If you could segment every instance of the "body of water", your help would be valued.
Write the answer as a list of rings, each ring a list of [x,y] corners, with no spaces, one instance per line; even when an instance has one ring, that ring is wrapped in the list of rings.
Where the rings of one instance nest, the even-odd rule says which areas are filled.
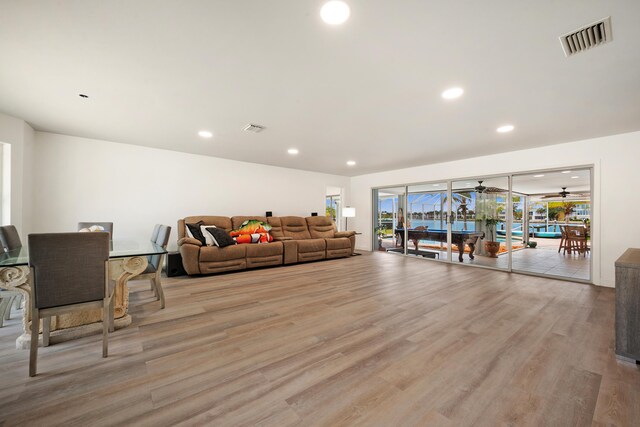
[[[428,229],[437,230],[446,229],[446,222],[438,220],[420,220],[414,219],[410,221],[410,228],[414,228],[420,226],[428,227]],[[530,233],[541,232],[551,232],[560,233],[560,224],[554,223],[549,223],[549,225],[538,223],[534,223],[529,226]],[[466,222],[466,229],[465,226],[465,221],[455,221],[451,230],[460,231],[464,230],[469,231],[475,231],[476,227],[476,221],[470,220]],[[499,222],[497,225],[496,230],[501,231],[506,231],[506,222]],[[513,230],[515,231],[519,231],[521,236],[522,224],[515,223]],[[387,226],[390,227],[390,222],[385,222]]]

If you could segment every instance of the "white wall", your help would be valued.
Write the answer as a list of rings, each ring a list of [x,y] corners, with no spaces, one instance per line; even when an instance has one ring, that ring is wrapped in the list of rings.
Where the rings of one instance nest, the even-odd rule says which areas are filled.
[[[20,119],[5,115],[0,113],[0,142],[11,145],[11,207],[10,218],[3,218],[3,222],[15,225],[21,235],[30,227],[30,219],[28,214],[31,210],[32,180],[32,167],[34,136],[34,131],[27,123]]]
[[[192,215],[263,215],[267,211],[273,211],[274,216],[287,215],[309,216],[312,211],[323,213],[325,208],[325,193],[327,186],[349,188],[349,178],[345,177],[222,159],[111,142],[40,132],[35,133],[34,192],[30,232],[54,232],[75,230],[78,221],[114,221],[114,238],[148,239],[154,224],[163,223],[173,226],[170,250],[176,247],[177,234],[175,230],[177,219]]]
[[[593,275],[594,283],[606,286],[614,286],[614,261],[629,247],[640,247],[640,222],[637,218],[640,211],[640,198],[635,191],[640,179],[640,132],[629,133],[533,149],[384,172],[353,177],[351,181],[351,205],[356,207],[355,229],[363,233],[358,239],[357,245],[360,250],[371,250],[372,210],[372,188],[382,186],[457,178],[463,178],[540,169],[563,168],[582,165],[594,165],[594,204],[592,223],[592,239]]]
[[[351,178],[255,164],[96,140],[33,131],[24,121],[0,114],[0,141],[12,145],[12,221],[22,233],[74,230],[78,221],[114,221],[116,238],[147,238],[154,223],[176,224],[177,219],[189,215],[207,214],[230,215],[241,214],[258,215],[270,209],[276,215],[309,215],[311,211],[324,212],[326,188],[330,186],[345,188],[345,203],[356,208],[357,217],[349,221],[349,228],[362,232],[357,241],[358,249],[371,250],[372,205],[371,192],[373,187],[543,169],[590,165],[594,167],[593,251],[594,283],[607,286],[614,285],[614,261],[628,247],[640,247],[640,222],[631,219],[640,209],[640,198],[634,192],[640,177],[640,132],[636,132],[552,146],[366,175]],[[171,248],[176,248],[174,233]]]

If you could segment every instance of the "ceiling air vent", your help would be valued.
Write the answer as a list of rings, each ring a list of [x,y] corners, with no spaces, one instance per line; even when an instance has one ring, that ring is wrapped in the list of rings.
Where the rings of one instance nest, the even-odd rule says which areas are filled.
[[[254,124],[247,124],[243,129],[244,131],[255,132],[253,133],[258,133],[264,130],[265,128],[266,127]]]
[[[559,37],[565,56],[567,57],[612,41],[611,18],[607,17],[599,21],[581,28]]]

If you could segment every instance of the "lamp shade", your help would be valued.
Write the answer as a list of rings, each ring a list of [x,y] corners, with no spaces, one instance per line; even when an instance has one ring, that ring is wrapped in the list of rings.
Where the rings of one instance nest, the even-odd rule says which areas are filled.
[[[342,210],[342,216],[346,218],[351,218],[356,216],[355,208],[353,207],[344,207]]]

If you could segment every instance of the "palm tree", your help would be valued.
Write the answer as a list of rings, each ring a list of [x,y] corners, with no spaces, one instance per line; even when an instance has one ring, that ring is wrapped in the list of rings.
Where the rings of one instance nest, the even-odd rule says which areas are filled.
[[[569,220],[570,216],[574,211],[577,204],[578,203],[574,202],[563,201],[562,204],[562,211],[564,214],[566,223],[569,223]]]
[[[540,215],[544,215],[546,213],[546,209],[544,207],[540,207],[536,209],[536,213]]]
[[[466,231],[467,229],[467,216],[469,212],[467,201],[471,199],[471,192],[468,191],[464,192],[456,192],[452,193],[453,203],[457,203],[459,205],[456,209],[456,213],[461,213],[463,217],[463,230]],[[446,202],[447,198],[446,193],[443,198],[443,202],[447,203]]]

